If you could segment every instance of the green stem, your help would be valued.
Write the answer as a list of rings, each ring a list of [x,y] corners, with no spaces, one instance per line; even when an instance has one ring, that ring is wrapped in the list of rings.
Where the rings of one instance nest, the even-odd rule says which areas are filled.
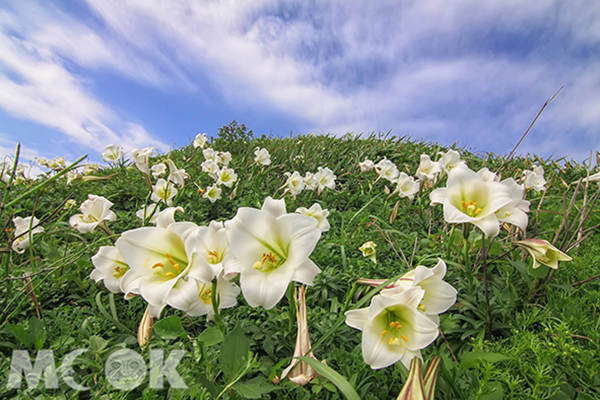
[[[211,300],[214,316],[214,320],[217,327],[220,330],[224,333],[224,328],[222,320],[220,316],[219,307],[219,301],[220,301],[217,290],[217,279],[212,280],[211,295]]]
[[[463,257],[465,268],[465,269],[470,271],[469,248],[469,239],[468,241],[469,234],[468,224],[463,224]]]

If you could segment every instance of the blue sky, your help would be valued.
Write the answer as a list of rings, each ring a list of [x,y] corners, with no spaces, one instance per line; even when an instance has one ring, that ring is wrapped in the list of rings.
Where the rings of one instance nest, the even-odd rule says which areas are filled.
[[[0,154],[13,154],[15,143],[22,142],[24,160],[65,155],[70,161],[86,153],[96,162],[105,144],[122,144],[126,150],[153,145],[163,151],[187,144],[199,132],[215,135],[218,128],[236,118],[259,134],[284,135],[295,133],[389,132],[450,145],[455,142],[474,150],[508,154],[545,101],[565,84],[559,96],[551,103],[520,148],[521,152],[584,160],[591,150],[600,150],[600,1],[502,0],[340,1],[270,0],[234,1],[89,0],[80,2],[14,0],[0,4]]]

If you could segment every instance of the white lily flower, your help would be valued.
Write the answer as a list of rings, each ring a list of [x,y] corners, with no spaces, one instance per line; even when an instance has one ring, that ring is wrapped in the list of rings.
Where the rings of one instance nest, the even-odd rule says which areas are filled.
[[[46,168],[50,168],[49,163],[49,161],[44,157],[40,157],[36,158],[37,165],[48,167]]]
[[[201,134],[197,134],[192,144],[194,148],[199,148],[197,147],[203,148],[206,144],[208,139],[205,132]]]
[[[174,217],[176,212],[181,212],[182,214],[185,210],[181,207],[169,207],[161,211],[159,205],[154,203],[147,206],[149,207],[144,207],[136,212],[136,216],[141,219],[144,220],[150,217],[149,222],[153,223],[156,227],[166,228],[169,224],[176,222]]]
[[[432,204],[443,204],[445,220],[449,223],[471,223],[477,226],[489,237],[495,237],[499,232],[500,224],[495,213],[503,207],[511,203],[511,194],[508,187],[498,182],[488,182],[483,180],[480,175],[465,167],[453,168],[448,175],[447,187],[435,189],[430,195]]]
[[[589,176],[590,177],[583,178],[582,182],[596,182],[600,187],[600,172],[598,172],[596,173]]]
[[[302,177],[297,170],[292,173],[286,172],[284,175],[288,177],[283,187],[285,187],[285,193],[290,193],[294,197],[296,196],[304,189],[305,185],[304,181]]]
[[[381,290],[381,295],[393,297],[413,287],[419,287],[424,290],[424,294],[417,308],[417,309],[430,317],[436,324],[439,320],[438,315],[445,312],[456,303],[457,291],[448,283],[442,280],[446,274],[447,268],[445,263],[442,259],[438,258],[438,262],[432,269],[422,266],[418,266],[404,275],[394,283],[394,288]]]
[[[228,152],[219,152],[218,155],[220,162],[223,166],[227,167],[232,160],[232,158],[231,153],[227,151]]]
[[[29,247],[30,243],[30,233],[32,237],[34,234],[41,233],[45,229],[39,225],[39,221],[37,218],[29,216],[25,218],[19,217],[13,218],[13,222],[15,226],[14,235],[15,239],[12,243],[12,249],[18,253],[23,253],[25,248]]]
[[[256,147],[254,154],[255,154],[255,160],[254,158],[255,163],[260,165],[267,166],[271,164],[271,161],[270,154],[267,149],[263,148]]]
[[[205,192],[202,196],[202,197],[207,199],[212,203],[221,198],[222,189],[220,188],[219,188],[217,184],[213,184],[212,186],[207,187]]]
[[[391,194],[398,194],[400,198],[408,198],[412,201],[415,195],[419,190],[419,183],[412,177],[403,172],[401,172],[398,178],[394,181],[397,185],[395,189]]]
[[[437,162],[432,162],[428,154],[422,154],[420,157],[420,163],[417,171],[415,176],[423,182],[433,182],[437,179],[437,175],[442,171],[440,164]]]
[[[218,178],[218,174],[220,170],[218,164],[213,160],[205,160],[205,161],[201,163],[202,170],[203,172],[207,172],[210,177],[215,180],[219,179]]]
[[[499,209],[495,214],[499,221],[509,223],[518,227],[525,232],[528,222],[528,217],[526,212],[529,212],[530,202],[524,199],[525,195],[525,188],[517,183],[513,178],[508,178],[500,183],[507,187],[511,196],[511,202]]]
[[[166,162],[169,170],[169,174],[167,180],[169,182],[175,184],[178,188],[182,188],[184,186],[184,182],[189,176],[185,171],[185,169],[178,169],[174,162],[171,159],[167,159]]]
[[[117,162],[123,158],[124,154],[123,155],[123,150],[121,146],[111,144],[106,146],[104,152],[101,153],[101,158],[106,162]]]
[[[88,200],[84,201],[80,207],[81,214],[72,215],[69,220],[69,224],[75,229],[82,233],[89,233],[93,231],[100,222],[105,221],[116,221],[116,214],[109,209],[113,206],[113,203],[101,196],[89,194],[88,196]]]
[[[345,312],[346,324],[362,331],[362,350],[364,361],[374,369],[381,369],[401,361],[408,368],[413,357],[420,356],[420,350],[432,343],[438,337],[438,325],[432,321],[424,314],[417,310],[425,291],[418,287],[413,287],[393,297],[378,295],[373,298],[369,307]]]
[[[326,168],[318,167],[318,172],[316,173],[316,177],[318,184],[317,189],[319,194],[326,188],[335,189],[335,183],[336,175],[334,175],[333,171],[327,167]]]
[[[513,244],[527,250],[533,259],[532,269],[537,269],[542,264],[554,269],[558,269],[558,261],[570,261],[573,259],[558,249],[546,240],[532,238],[514,242]]]
[[[465,161],[460,158],[460,153],[454,150],[450,149],[447,153],[441,152],[437,154],[441,156],[438,163],[444,173],[448,174],[450,170],[460,165],[466,165]]]
[[[321,231],[317,226],[317,219],[296,213],[287,214],[284,200],[274,200],[268,196],[260,210],[244,207],[239,208],[236,215],[232,220],[225,222],[226,233],[233,262],[224,262],[225,274],[240,273],[241,290],[247,302],[253,307],[262,306],[267,309],[273,308],[284,295],[290,282],[294,281],[310,285],[320,270],[309,258],[321,235]]]
[[[318,184],[318,180],[316,174],[315,174],[311,172],[306,172],[305,176],[303,179],[305,185],[305,189],[310,190],[314,190],[317,188]]]
[[[178,191],[171,182],[167,182],[166,180],[161,178],[157,180],[156,184],[152,186],[153,190],[151,197],[151,200],[157,203],[161,201],[165,202],[168,206],[172,206],[172,199],[174,198]]]
[[[66,168],[66,161],[64,157],[55,157],[49,162],[49,166],[52,170],[56,171],[60,171],[65,168]]]
[[[377,263],[376,258],[376,249],[377,245],[373,241],[370,241],[363,243],[359,248],[363,255],[363,257],[368,257],[373,263]]]
[[[229,188],[231,188],[233,184],[237,181],[237,175],[233,169],[224,166],[217,174],[217,178],[216,185],[220,185],[222,184],[228,187]]]
[[[167,304],[177,309],[184,311],[190,316],[201,316],[206,315],[208,320],[214,319],[214,312],[212,302],[212,283],[203,283],[194,279],[185,280],[181,279],[174,286],[167,300]],[[234,307],[237,303],[237,298],[240,293],[240,287],[220,276],[217,280],[217,291],[219,310]]]
[[[210,160],[214,161],[218,164],[219,164],[221,160],[220,161],[219,153],[213,149],[209,147],[202,150],[203,158],[204,156],[205,160]]]
[[[359,165],[361,172],[366,172],[371,170],[376,167],[373,161],[366,158],[365,159],[363,162],[359,162]]]
[[[92,174],[101,170],[101,166],[99,164],[95,163],[87,163],[83,165],[84,169],[84,174]]]
[[[399,171],[396,165],[391,161],[384,157],[385,158],[381,160],[375,165],[375,169],[380,178],[383,178],[391,182],[399,176]]]
[[[154,165],[150,168],[150,170],[154,179],[158,179],[159,177],[164,176],[167,171],[167,165],[161,162]]]
[[[500,180],[496,173],[492,172],[486,167],[480,169],[477,173],[484,181],[489,182],[499,182]]]
[[[90,275],[90,278],[94,280],[96,283],[102,280],[106,288],[113,293],[118,293],[123,292],[121,285],[124,275],[130,271],[129,267],[125,262],[118,248],[114,246],[101,246],[97,254],[92,257],[91,260],[95,268]]]
[[[535,166],[532,172],[528,170],[524,171],[525,179],[524,177],[525,189],[533,189],[537,191],[542,191],[546,189],[545,187],[546,181],[544,177],[544,171],[543,167],[539,166]]]
[[[115,244],[120,251],[125,262],[130,268],[132,272],[125,275],[121,285],[123,292],[139,294],[152,306],[150,315],[157,318],[162,308],[166,305],[172,290],[179,280],[185,278],[198,280],[203,283],[210,283],[214,276],[213,269],[205,267],[196,251],[195,242],[195,234],[199,228],[191,222],[176,222],[170,224],[167,228],[153,227],[144,227],[124,232]]]
[[[153,156],[156,149],[155,147],[147,147],[143,149],[139,149],[135,148],[131,150],[132,157],[137,167],[140,171],[146,175],[150,175],[149,162],[149,158]]]
[[[295,212],[315,218],[318,222],[317,226],[322,232],[326,232],[330,229],[330,225],[327,219],[328,214],[329,216],[329,212],[326,208],[324,211],[319,203],[315,203],[308,209],[304,207],[300,207]]]
[[[67,185],[70,185],[72,182],[77,180],[81,180],[83,176],[79,173],[76,171],[68,171],[66,175],[67,181]]]
[[[146,206],[144,204],[140,210],[136,211],[136,217],[144,221],[149,218],[149,222],[153,223],[156,221],[157,217],[160,212],[160,208],[159,204],[155,203],[153,203]]]

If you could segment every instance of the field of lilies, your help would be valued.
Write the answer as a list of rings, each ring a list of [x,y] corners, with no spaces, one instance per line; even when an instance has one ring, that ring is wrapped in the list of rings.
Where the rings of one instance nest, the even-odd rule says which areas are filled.
[[[36,160],[45,173],[32,179],[16,154],[1,163],[0,202],[0,398],[163,399],[528,399],[583,400],[600,398],[600,230],[598,153],[583,162],[477,153],[383,135],[334,137],[314,134],[279,139],[254,135],[249,128],[234,121],[212,136],[200,133],[188,146],[160,154],[153,148],[127,149],[112,144],[102,151],[103,166],[82,158],[70,163],[61,157]]]

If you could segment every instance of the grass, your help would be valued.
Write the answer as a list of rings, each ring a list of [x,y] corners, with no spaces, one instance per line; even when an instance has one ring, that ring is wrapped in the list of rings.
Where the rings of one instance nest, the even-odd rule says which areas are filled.
[[[415,173],[421,153],[435,156],[445,148],[435,143],[414,142],[407,138],[306,136],[287,138],[254,137],[247,128],[230,123],[211,144],[214,149],[231,152],[239,181],[235,194],[225,188],[222,199],[213,204],[199,195],[196,184],[204,188],[212,182],[201,170],[202,153],[188,145],[152,160],[152,164],[168,157],[192,176],[175,201],[186,212],[176,218],[201,225],[233,218],[239,206],[260,207],[266,196],[281,197],[285,171],[315,172],[319,166],[331,168],[337,176],[336,189],[320,193],[304,191],[297,198],[285,197],[288,212],[317,202],[330,211],[331,230],[323,234],[311,258],[322,270],[307,292],[309,330],[315,356],[347,379],[363,399],[396,399],[408,372],[400,363],[376,372],[363,362],[360,347],[361,333],[339,322],[354,282],[359,278],[391,278],[417,265],[433,266],[439,256],[449,264],[446,280],[458,290],[458,301],[441,319],[442,336],[422,352],[425,360],[439,354],[443,359],[435,396],[440,399],[600,399],[600,278],[575,287],[571,285],[598,274],[600,238],[595,234],[600,215],[593,209],[582,226],[594,234],[570,251],[572,262],[562,262],[552,280],[541,284],[526,271],[531,261],[523,252],[509,246],[514,230],[501,233],[490,248],[488,260],[503,256],[489,265],[491,331],[488,323],[482,271],[476,257],[481,246],[480,233],[472,232],[467,250],[471,268],[464,267],[462,229],[445,225],[441,206],[431,206],[427,189],[410,202],[400,199],[396,220],[389,220],[397,199],[386,196],[383,181],[375,182],[375,173],[361,173],[356,165],[366,157],[376,162],[385,156],[410,175]],[[296,331],[293,308],[285,297],[273,310],[249,307],[240,295],[237,307],[221,312],[226,336],[215,343],[201,338],[215,323],[169,308],[162,314],[163,328],[154,334],[147,349],[140,350],[135,335],[146,306],[139,296],[127,302],[88,278],[93,266],[90,259],[102,245],[110,245],[113,239],[97,231],[83,235],[69,227],[68,218],[79,210],[65,208],[64,199],[73,198],[79,205],[91,192],[111,200],[118,219],[108,227],[117,234],[141,226],[134,213],[148,201],[148,185],[136,167],[118,165],[97,174],[114,177],[104,181],[67,183],[59,178],[2,210],[2,268],[0,312],[0,397],[5,398],[71,398],[150,399],[219,398],[336,399],[344,397],[326,377],[318,377],[302,388],[286,380],[275,386],[269,382],[287,366],[295,349]],[[535,163],[544,167],[549,184],[546,193],[527,192],[532,203],[527,236],[552,240],[563,221],[576,186],[568,184],[588,175],[584,164],[528,156],[511,158],[502,168],[502,177],[519,177]],[[119,347],[138,351],[148,363],[150,349],[185,350],[185,355],[177,369],[189,389],[150,389],[147,380],[129,393],[112,388],[104,375],[105,361]],[[77,393],[59,378],[59,389],[35,388],[8,389],[6,385],[12,353],[16,349],[28,350],[32,356],[40,349],[52,349],[57,362],[73,349],[87,349],[75,364],[76,381],[91,388]],[[8,250],[10,221],[16,216],[35,215],[46,229],[22,255]],[[492,154],[473,154],[463,149],[460,153],[473,171],[485,167],[495,172],[503,163],[503,157]],[[266,169],[252,165],[256,146],[268,149],[274,163]],[[8,191],[4,205],[51,176],[37,181],[16,184]],[[358,248],[369,239],[377,244],[377,265],[362,256]],[[578,190],[566,221],[579,221],[577,212],[584,207],[584,190]],[[246,354],[233,352],[227,344],[240,331],[237,343],[248,343]],[[361,286],[349,299],[351,309],[369,291]],[[249,366],[243,375],[227,358],[243,360]],[[22,277],[29,273],[38,308]],[[576,231],[559,233],[559,242]],[[597,190],[595,183],[589,187],[588,198]]]

